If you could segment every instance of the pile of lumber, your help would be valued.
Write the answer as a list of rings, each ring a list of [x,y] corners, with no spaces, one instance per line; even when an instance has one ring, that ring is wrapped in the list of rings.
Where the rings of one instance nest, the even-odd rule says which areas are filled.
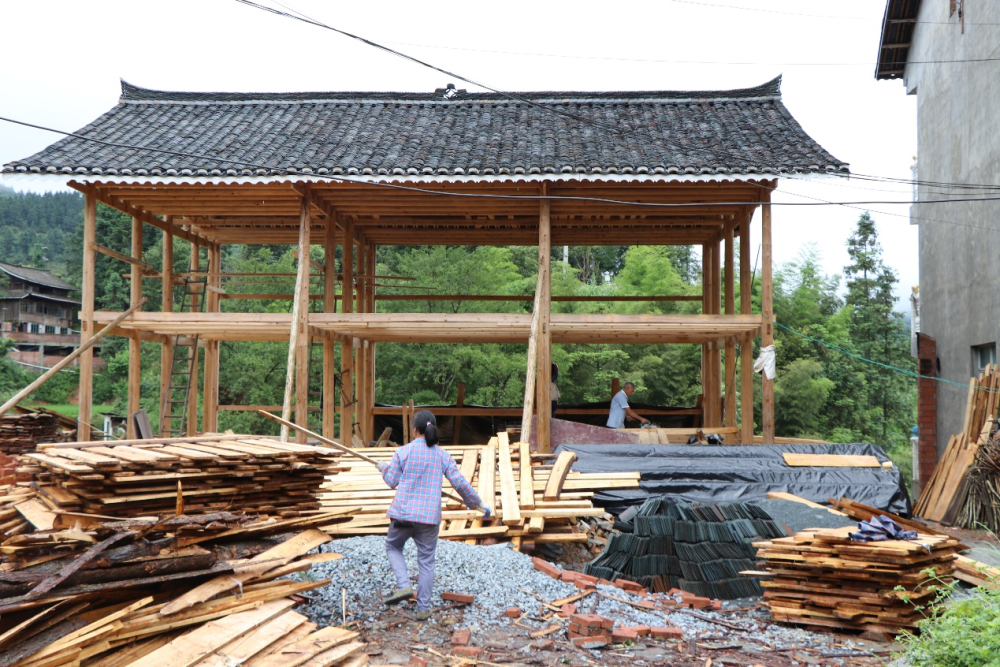
[[[974,462],[967,474],[965,495],[955,523],[963,527],[979,529],[984,527],[996,534],[1000,531],[1000,431],[977,448]]]
[[[954,523],[966,502],[968,487],[968,472],[975,461],[979,447],[987,442],[993,429],[1000,401],[1000,367],[991,363],[977,378],[971,378],[962,433],[951,436],[945,452],[938,462],[933,475],[923,486],[921,494],[914,508],[914,514],[929,519],[949,524]]]
[[[277,441],[253,436],[218,435],[202,437],[41,445],[38,451],[24,455],[18,472],[31,473],[37,481],[39,494],[55,509],[124,518],[169,512],[191,514],[222,511],[244,511],[255,514],[289,517],[320,509],[315,496],[323,482],[326,471],[341,453],[331,449]]]
[[[801,625],[866,631],[894,636],[904,629],[912,629],[925,615],[920,609],[934,602],[941,587],[951,581],[960,544],[956,539],[940,535],[920,534],[915,541],[852,542],[847,535],[856,529],[846,528],[803,531],[794,536],[755,543],[770,580],[761,581],[765,599],[774,620]],[[762,572],[748,572],[749,576],[762,576]]]
[[[346,518],[345,514],[325,513],[306,518],[261,520],[247,515],[225,513],[116,520],[52,511],[40,506],[30,513],[31,522],[50,526],[6,538],[0,550],[0,665],[18,667],[107,667],[176,665],[180,667],[237,664],[304,664],[316,667],[368,664],[358,633],[338,628],[319,628],[293,610],[296,595],[326,585],[329,581],[299,581],[283,577],[308,570],[312,564],[341,558],[337,553],[308,554],[331,539],[315,526]],[[8,486],[2,511],[19,511],[32,494]]]
[[[58,420],[50,414],[34,412],[25,414],[6,414],[0,417],[0,454],[15,455],[35,451],[37,445],[41,443],[61,442],[64,438],[61,432]]]
[[[501,433],[485,446],[460,446],[444,447],[455,459],[461,471],[493,512],[493,518],[484,521],[481,513],[465,509],[460,503],[446,497],[442,499],[443,519],[440,538],[472,542],[510,539],[518,548],[528,550],[536,544],[559,542],[587,542],[588,536],[574,525],[582,518],[604,516],[604,511],[591,503],[594,491],[608,489],[636,489],[639,483],[639,473],[618,473],[584,474],[571,471],[577,456],[570,452],[562,452],[553,463],[545,463],[548,455],[531,455],[527,443],[509,441],[509,434]],[[336,470],[324,485],[319,498],[323,509],[348,509],[358,511],[351,521],[333,527],[327,531],[336,536],[349,536],[387,533],[389,522],[385,514],[395,495],[372,464],[353,457],[343,457]],[[389,461],[394,452],[384,447],[357,450],[378,461]],[[445,491],[458,495],[445,481]]]

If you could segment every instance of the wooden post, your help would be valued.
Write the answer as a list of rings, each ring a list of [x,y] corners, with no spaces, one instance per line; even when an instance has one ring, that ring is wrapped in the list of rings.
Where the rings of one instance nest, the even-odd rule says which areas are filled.
[[[762,207],[762,314],[764,319],[763,326],[762,347],[773,345],[773,304],[771,220],[770,191],[765,191]],[[762,412],[763,440],[764,444],[773,444],[775,435],[774,412],[774,390],[773,381],[769,379],[762,373]]]
[[[369,441],[367,435],[367,422],[368,412],[367,408],[368,380],[368,342],[363,340],[356,350],[355,369],[356,383],[357,389],[355,398],[356,404],[356,417],[357,425],[355,432],[366,446]],[[369,283],[367,277],[370,272],[367,267],[367,252],[365,243],[359,243],[357,249],[356,265],[359,278],[357,285],[357,312],[362,313],[367,312],[367,291]]]
[[[162,262],[161,269],[162,281],[161,312],[168,313],[173,311],[173,264],[174,236],[168,231],[162,231]],[[160,404],[161,408],[160,421],[160,429],[161,433],[170,427],[169,418],[165,418],[162,409],[168,399],[171,374],[171,364],[173,353],[173,337],[167,336],[161,344]],[[168,224],[170,220],[168,216],[165,220]]]
[[[460,435],[462,418],[461,414],[457,414],[454,418],[453,422],[454,426],[452,445],[456,445],[460,444]],[[466,383],[460,381],[457,385],[457,393],[456,408],[463,408],[465,395]]]
[[[612,399],[619,393],[621,389],[620,382],[620,378],[613,378],[611,384],[611,395]]]
[[[205,371],[203,383],[203,412],[202,429],[206,432],[218,432],[219,371],[220,341],[216,340],[207,340],[205,347]],[[221,245],[213,244],[208,247],[209,259],[209,275],[207,284],[217,289],[221,289]],[[218,292],[213,290],[208,290],[206,296],[206,311],[215,313],[220,312],[220,296]]]
[[[751,335],[744,335],[740,343],[741,405],[742,418],[741,425],[741,444],[752,444],[754,431],[753,390],[753,376],[752,339]],[[740,284],[741,314],[752,314],[751,260],[750,231],[751,211],[745,211],[740,227]]]
[[[367,355],[368,369],[368,394],[366,403],[368,411],[368,416],[366,420],[366,424],[369,430],[368,435],[368,440],[375,439],[374,426],[375,383],[376,373],[376,345],[375,341],[370,341]],[[367,312],[373,313],[377,311],[375,275],[377,272],[376,260],[377,254],[376,243],[369,243],[367,265],[370,269],[371,277],[366,294],[369,302]]]
[[[735,376],[736,370],[735,347],[735,338],[728,337],[725,344],[725,395],[724,422],[726,427],[736,427],[736,387]],[[734,236],[733,224],[727,224],[724,237],[725,247],[725,315],[735,315]]]
[[[342,443],[346,445],[352,442],[354,403],[353,360],[353,339],[349,339],[341,344],[341,395],[340,399],[341,415],[339,434]],[[354,227],[352,221],[348,219],[343,224],[342,265],[341,271],[342,277],[342,313],[353,313],[353,285],[354,281],[353,234]]]
[[[528,345],[526,364],[526,377],[525,394],[522,415],[521,440],[526,442],[530,439],[533,409],[536,402],[536,390],[538,354],[537,350],[539,338],[542,290],[543,277],[540,269],[537,277]]]
[[[307,360],[302,353],[301,339],[308,341],[308,332],[304,323],[308,321],[308,286],[310,266],[310,244],[311,208],[307,197],[303,196],[300,200],[300,217],[298,241],[298,260],[296,282],[291,321],[290,335],[286,369],[286,377],[282,408],[282,419],[288,422],[291,418],[293,386],[295,390],[295,423],[307,428],[308,424],[304,419],[308,416],[307,406],[302,404],[308,401],[308,371]],[[289,428],[282,424],[280,435],[282,442],[288,442]],[[296,431],[297,441],[303,436],[300,432]]]
[[[81,344],[93,336],[95,288],[95,251],[93,245],[96,241],[96,197],[92,194],[85,194],[82,276],[82,299],[80,315],[81,325]],[[93,348],[88,348],[79,356],[79,404],[77,437],[78,441],[89,441],[91,437],[91,423],[93,392]]]
[[[322,384],[323,400],[322,423],[322,434],[329,439],[334,439],[336,435],[335,430],[335,418],[337,401],[336,390],[335,345],[333,338],[328,336],[323,338],[323,363]],[[324,251],[324,313],[334,313],[336,309],[335,286],[337,277],[335,254],[336,244],[335,240],[336,226],[334,218],[330,215],[327,220],[326,235]]]
[[[541,308],[539,326],[537,382],[538,400],[536,411],[538,420],[537,449],[538,453],[548,453],[550,449],[551,417],[551,365],[552,361],[550,320],[551,314],[551,226],[550,203],[547,199],[541,201],[539,220],[539,283],[542,289],[541,298],[539,302]]]
[[[132,439],[139,437],[136,432],[132,415],[140,409],[141,371],[141,341],[136,331],[129,339],[127,394],[127,438]],[[132,217],[131,234],[131,258],[141,261],[143,253],[142,235],[143,231],[141,220],[137,217]],[[136,303],[142,299],[142,269],[140,265],[130,264],[130,303]]]
[[[188,436],[195,436],[198,430],[198,410],[198,380],[199,368],[198,364],[199,352],[199,347],[195,346],[192,350],[194,361],[192,365],[191,382],[188,398],[186,431]],[[190,272],[200,272],[200,248],[198,244],[191,243]],[[199,312],[199,300],[191,299],[190,312]],[[202,294],[200,298],[204,299],[206,295]],[[192,289],[200,289],[199,285]]]

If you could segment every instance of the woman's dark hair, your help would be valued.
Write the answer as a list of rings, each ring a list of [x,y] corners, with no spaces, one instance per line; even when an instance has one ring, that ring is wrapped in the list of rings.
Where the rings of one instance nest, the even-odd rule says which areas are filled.
[[[427,446],[430,447],[439,443],[435,417],[429,410],[421,410],[414,415],[412,423],[417,432],[424,436]]]
[[[551,378],[552,382],[558,382],[559,369],[557,363],[551,363]]]

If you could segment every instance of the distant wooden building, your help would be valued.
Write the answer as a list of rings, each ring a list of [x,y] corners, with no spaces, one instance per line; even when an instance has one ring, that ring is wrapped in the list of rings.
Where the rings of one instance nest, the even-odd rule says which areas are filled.
[[[0,263],[0,275],[5,276],[0,286],[0,337],[15,341],[14,359],[22,363],[43,367],[52,365],[80,344],[80,334],[73,329],[82,302],[70,297],[70,293],[79,288],[45,270]]]
[[[847,174],[847,166],[809,138],[782,103],[779,78],[753,88],[724,91],[547,92],[504,94],[468,92],[451,86],[426,93],[196,93],[147,90],[123,83],[120,103],[86,127],[33,156],[3,166],[4,177],[71,186],[85,195],[82,326],[85,336],[112,321],[116,313],[94,312],[94,252],[107,252],[95,235],[98,201],[133,216],[132,256],[113,255],[131,265],[132,302],[139,299],[143,280],[158,279],[202,295],[195,307],[175,303],[168,289],[159,311],[134,313],[114,333],[130,338],[129,413],[139,406],[140,340],[163,345],[161,409],[170,430],[179,418],[189,431],[200,429],[216,431],[219,411],[263,407],[218,404],[219,344],[226,340],[291,341],[288,380],[298,424],[316,415],[326,436],[373,438],[376,347],[385,342],[530,344],[524,423],[530,424],[532,405],[549,406],[552,343],[692,343],[702,345],[703,426],[732,434],[728,441],[753,441],[752,342],[772,343],[771,226],[770,196],[780,178]],[[538,247],[539,271],[533,313],[411,314],[377,313],[376,245],[522,245]],[[698,245],[703,258],[701,313],[691,315],[570,315],[551,312],[550,245]],[[300,262],[298,281],[291,314],[220,312],[222,300],[247,298],[220,268],[222,244],[297,244],[302,258],[312,243],[325,246],[325,262]],[[203,372],[204,394],[177,392],[169,384],[173,362],[193,345],[204,347],[204,360],[193,363],[193,376]],[[752,312],[749,227],[758,209],[762,235],[760,271],[762,310]],[[173,274],[173,243],[178,239],[207,250],[208,267],[194,263],[182,276]],[[142,225],[163,230],[164,258],[160,273],[142,261]],[[323,406],[308,391],[311,342],[322,345]],[[92,362],[86,352],[81,363],[80,420],[90,421]],[[774,441],[774,383],[763,380],[763,440]],[[549,409],[538,410],[537,441],[543,452],[549,445]],[[692,301],[688,295],[652,294],[600,300]],[[503,295],[422,295],[418,298],[495,301]],[[737,407],[736,366],[740,364],[742,406]],[[309,297],[322,302],[322,312],[310,312]]]

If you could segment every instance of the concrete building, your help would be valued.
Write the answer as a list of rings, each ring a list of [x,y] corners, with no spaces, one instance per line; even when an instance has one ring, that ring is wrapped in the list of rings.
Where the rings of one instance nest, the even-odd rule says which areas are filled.
[[[887,0],[875,78],[903,80],[906,94],[917,95],[918,123],[918,155],[915,173],[917,201],[997,197],[1000,177],[1000,63],[996,60],[1000,46],[1000,0]],[[1000,201],[977,201],[913,205],[910,223],[919,225],[920,309],[918,351],[921,371],[955,383],[966,383],[988,363],[996,362],[996,347],[1000,332],[1000,264],[997,254],[1000,226]],[[920,381],[920,476],[926,480],[951,435],[962,430],[968,389],[950,382]]]
[[[11,353],[12,358],[21,363],[41,367],[51,366],[80,345],[80,333],[72,328],[77,319],[81,301],[70,298],[70,292],[79,288],[44,270],[0,263],[0,273],[5,279],[6,284],[0,287],[0,337],[15,340],[15,348]]]

